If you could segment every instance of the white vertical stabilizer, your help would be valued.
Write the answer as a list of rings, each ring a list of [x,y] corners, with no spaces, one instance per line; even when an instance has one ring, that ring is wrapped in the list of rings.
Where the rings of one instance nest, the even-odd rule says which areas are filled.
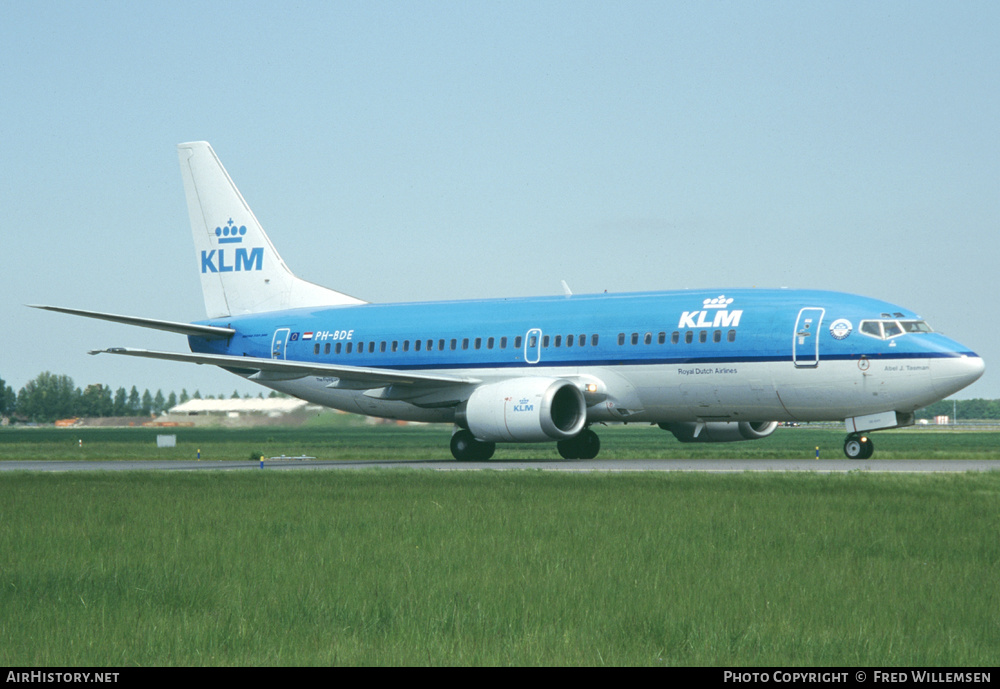
[[[177,145],[207,315],[211,318],[313,306],[344,306],[366,302],[297,278],[287,267],[207,141]]]

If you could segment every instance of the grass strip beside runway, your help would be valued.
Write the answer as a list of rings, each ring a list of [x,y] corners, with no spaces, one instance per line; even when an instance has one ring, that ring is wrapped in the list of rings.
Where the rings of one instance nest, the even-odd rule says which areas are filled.
[[[349,472],[4,475],[0,490],[0,664],[11,666],[84,665],[428,664],[677,665],[993,665],[1000,642],[1000,592],[995,584],[1000,558],[1000,476],[994,473],[929,476],[758,474],[724,475],[672,474],[587,475],[516,472]]]

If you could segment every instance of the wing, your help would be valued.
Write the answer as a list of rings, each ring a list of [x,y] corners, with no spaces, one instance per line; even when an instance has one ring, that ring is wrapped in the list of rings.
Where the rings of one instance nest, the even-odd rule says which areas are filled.
[[[183,353],[124,348],[110,348],[103,350],[93,350],[90,354],[105,353],[218,366],[253,380],[289,380],[311,376],[338,378],[330,387],[351,387],[357,389],[366,389],[400,385],[430,387],[479,384],[481,379],[381,368],[359,367],[285,360],[198,353]]]

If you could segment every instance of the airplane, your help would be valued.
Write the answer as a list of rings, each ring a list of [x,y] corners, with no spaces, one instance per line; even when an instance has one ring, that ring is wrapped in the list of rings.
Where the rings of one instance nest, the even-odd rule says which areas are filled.
[[[55,306],[33,307],[187,335],[190,352],[167,352],[117,347],[90,352],[213,365],[282,393],[339,410],[390,419],[454,424],[450,447],[456,461],[488,460],[499,443],[553,442],[565,459],[592,459],[601,450],[595,424],[636,423],[656,425],[682,442],[705,443],[757,440],[770,436],[781,422],[842,421],[846,425],[845,456],[863,460],[873,455],[872,431],[913,425],[915,411],[969,386],[984,373],[984,361],[969,348],[935,331],[913,311],[876,299],[829,291],[774,289],[719,289],[575,295],[564,282],[562,295],[525,298],[375,304],[305,281],[289,270],[208,142],[191,142],[177,146],[207,318],[188,324]]]

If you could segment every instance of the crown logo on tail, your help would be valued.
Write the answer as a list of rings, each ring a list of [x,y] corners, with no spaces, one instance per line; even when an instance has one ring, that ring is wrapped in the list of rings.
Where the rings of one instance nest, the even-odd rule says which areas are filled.
[[[218,239],[219,244],[225,244],[242,243],[243,237],[246,233],[247,229],[245,225],[235,226],[231,217],[225,226],[219,226],[215,228],[215,235]]]

